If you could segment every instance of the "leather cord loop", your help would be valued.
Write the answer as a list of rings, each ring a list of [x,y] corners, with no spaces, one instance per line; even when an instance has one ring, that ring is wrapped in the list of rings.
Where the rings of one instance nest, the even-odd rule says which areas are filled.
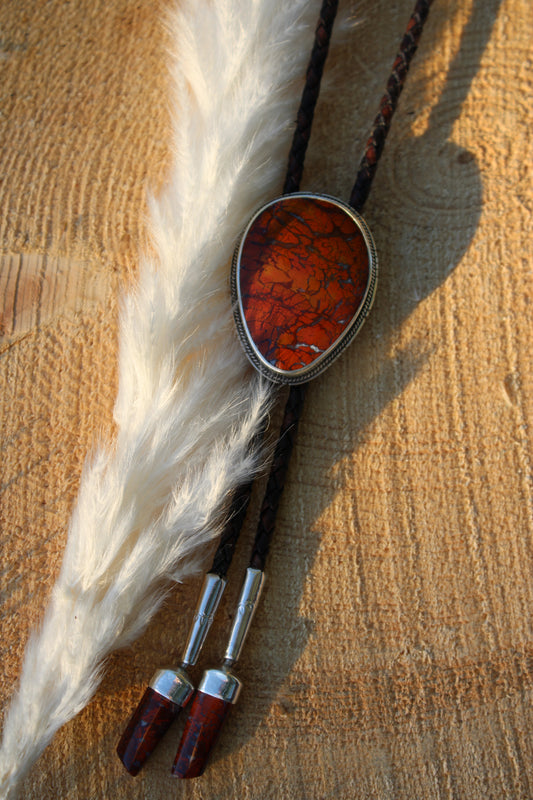
[[[406,77],[433,0],[417,0],[399,49],[364,152],[350,197],[349,203],[356,211],[361,212],[368,196]],[[280,432],[262,505],[250,563],[250,567],[263,570],[268,553],[299,421],[303,409],[306,383],[290,387]],[[339,0],[324,0],[315,35],[315,40],[307,73],[290,154],[283,193],[298,191],[299,187],[324,65]],[[252,487],[251,483],[240,488],[233,499],[229,520],[223,533],[213,564],[212,571],[224,576],[229,568],[238,537],[248,508]]]
[[[315,37],[297,117],[288,163],[283,192],[288,193],[298,190],[303,172],[304,162],[325,62],[328,53],[330,40],[339,0],[324,0],[315,32]],[[282,491],[295,433],[291,431],[293,424],[297,423],[296,408],[303,404],[303,390],[301,386],[298,391],[290,393],[278,443],[275,451],[271,474],[268,483],[260,521],[251,561],[264,563]],[[222,534],[210,572],[225,577],[229,569],[249,503],[253,486],[251,482],[240,487],[232,498],[229,517]],[[276,462],[280,468],[275,469]]]
[[[423,27],[433,0],[418,0],[406,30],[380,105],[380,111],[375,120],[357,175],[350,199],[350,204],[357,212],[361,211],[370,191],[371,186],[397,104],[413,57],[416,51]],[[263,569],[274,529],[276,516],[284,486],[299,420],[302,411],[306,384],[291,387],[286,405],[281,429],[261,510],[250,566],[259,569]]]

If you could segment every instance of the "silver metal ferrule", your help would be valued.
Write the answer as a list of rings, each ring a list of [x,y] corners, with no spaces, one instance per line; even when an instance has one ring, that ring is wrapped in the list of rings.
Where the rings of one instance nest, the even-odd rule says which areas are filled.
[[[173,702],[180,707],[186,705],[194,691],[194,687],[188,675],[181,667],[177,669],[159,669],[152,678],[149,687],[159,694]]]
[[[259,600],[264,582],[264,572],[258,569],[248,568],[239,600],[236,616],[231,631],[229,641],[224,658],[225,662],[233,663],[238,660],[247,634]]]
[[[217,609],[227,581],[218,575],[211,573],[206,574],[190,630],[182,661],[182,666],[193,666],[196,662],[214,618]]]
[[[221,669],[210,669],[205,672],[198,687],[198,691],[211,696],[218,698],[227,702],[236,703],[242,687],[241,681],[233,674],[223,668]]]

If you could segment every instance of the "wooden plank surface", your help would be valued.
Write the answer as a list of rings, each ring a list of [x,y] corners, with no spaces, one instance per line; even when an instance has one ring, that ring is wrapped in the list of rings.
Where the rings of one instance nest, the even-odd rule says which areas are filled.
[[[533,10],[529,0],[436,0],[365,212],[380,252],[380,282],[373,314],[353,346],[310,388],[270,559],[268,587],[239,668],[245,691],[227,725],[214,762],[202,779],[181,785],[169,776],[180,725],[137,779],[127,777],[113,751],[125,721],[154,669],[177,658],[195,602],[198,583],[177,588],[146,633],[130,650],[112,656],[102,686],[91,704],[58,734],[24,784],[24,799],[162,798],[340,799],[529,798],[533,796],[532,692],[533,680],[533,380],[531,350],[533,303],[531,215],[533,207],[531,77]],[[37,624],[57,573],[84,459],[98,436],[109,435],[116,387],[116,314],[119,286],[135,272],[138,251],[146,247],[145,190],[162,185],[170,159],[161,5],[127,0],[32,3],[9,0],[0,7],[0,173],[0,342],[1,708],[14,690],[29,632]],[[348,197],[357,162],[413,1],[366,0],[356,7],[362,22],[334,45],[315,125],[302,188]],[[207,645],[203,664],[219,663],[260,494],[256,494],[217,627]]]

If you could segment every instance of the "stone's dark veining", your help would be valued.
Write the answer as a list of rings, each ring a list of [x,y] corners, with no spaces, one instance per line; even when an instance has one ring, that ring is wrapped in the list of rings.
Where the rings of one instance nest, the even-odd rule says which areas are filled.
[[[239,268],[239,282],[243,316],[254,344],[265,360],[274,367],[289,372],[305,368],[332,349],[360,310],[369,284],[371,266],[367,244],[362,231],[351,214],[335,202],[319,197],[286,196],[266,207],[251,224],[241,245]]]
[[[145,692],[140,703],[129,722],[117,746],[117,752],[127,771],[133,776],[137,775],[145,762],[168,729],[180,710],[179,706],[149,687]]]
[[[211,751],[215,745],[220,733],[224,721],[231,707],[232,703],[199,691],[197,691],[194,696],[172,770],[173,776],[181,778],[194,778],[203,774]]]

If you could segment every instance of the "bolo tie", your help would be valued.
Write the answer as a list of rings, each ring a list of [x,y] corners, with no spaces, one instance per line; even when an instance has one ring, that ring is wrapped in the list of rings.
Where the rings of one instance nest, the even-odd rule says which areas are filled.
[[[231,707],[238,701],[242,683],[232,670],[240,655],[264,586],[266,561],[308,382],[322,373],[342,353],[360,329],[372,306],[377,280],[377,256],[372,234],[361,216],[410,65],[417,48],[432,0],[418,0],[405,32],[374,121],[348,203],[326,195],[299,191],[305,156],[339,0],[323,0],[292,142],[282,195],[261,207],[252,217],[238,241],[233,258],[230,282],[236,329],[246,355],[256,369],[271,382],[290,386],[251,553],[221,668],[206,670],[196,690],[188,674],[196,663],[216,613],[226,582],[226,578],[250,501],[252,483],[236,490],[212,565],[204,580],[180,665],[156,671],[116,748],[128,773],[136,776],[183,707],[188,714],[171,773],[178,778],[193,778],[202,775]],[[259,445],[265,430],[256,435],[255,447]]]

